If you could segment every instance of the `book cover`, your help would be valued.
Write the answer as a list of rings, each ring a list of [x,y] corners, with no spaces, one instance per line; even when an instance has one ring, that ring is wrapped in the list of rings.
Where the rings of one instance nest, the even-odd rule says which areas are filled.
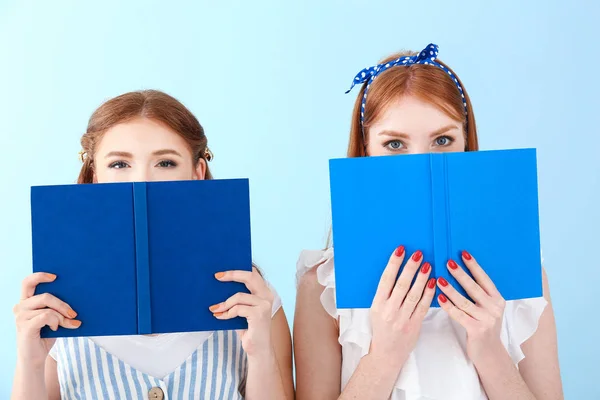
[[[35,294],[49,292],[71,305],[83,323],[76,331],[60,328],[56,333],[45,327],[42,331],[42,337],[126,335],[238,329],[248,328],[244,317],[221,322],[213,317],[208,307],[223,301],[237,292],[248,292],[244,284],[217,281],[214,277],[215,272],[252,269],[249,193],[248,179],[227,180],[115,183],[76,185],[36,186],[31,189],[32,243],[33,271],[57,274],[55,282],[39,285]]]
[[[404,245],[408,256],[417,249],[424,252],[424,260],[432,264],[431,277],[443,277],[468,298],[465,292],[447,270],[446,263],[450,258],[466,269],[461,257],[462,249],[471,252],[507,301],[542,296],[536,149],[517,149],[455,153],[440,153],[336,159],[330,160],[330,179],[337,308],[370,308],[381,276],[391,254],[398,245]],[[438,308],[437,295],[431,306]]]

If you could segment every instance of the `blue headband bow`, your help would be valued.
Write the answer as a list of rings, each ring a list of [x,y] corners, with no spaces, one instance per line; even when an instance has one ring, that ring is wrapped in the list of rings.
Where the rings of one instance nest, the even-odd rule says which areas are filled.
[[[369,89],[372,82],[380,74],[390,68],[397,66],[410,66],[416,64],[432,65],[437,67],[448,73],[456,85],[462,97],[465,115],[467,115],[467,105],[465,96],[461,85],[456,77],[450,70],[437,62],[436,59],[438,54],[439,48],[436,44],[429,44],[426,48],[421,51],[418,55],[402,57],[392,61],[363,69],[356,75],[350,88],[346,93],[349,93],[355,85],[367,82],[362,101],[360,119],[362,127],[364,122],[364,114],[368,89]]]

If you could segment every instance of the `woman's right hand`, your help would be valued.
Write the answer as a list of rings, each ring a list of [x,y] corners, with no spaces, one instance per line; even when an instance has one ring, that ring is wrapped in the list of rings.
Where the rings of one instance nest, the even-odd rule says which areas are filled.
[[[59,326],[70,329],[75,329],[82,325],[80,321],[74,319],[77,315],[69,305],[52,295],[47,294],[34,295],[37,284],[51,282],[56,279],[56,275],[44,273],[35,273],[25,278],[22,285],[20,302],[13,309],[16,318],[17,336],[17,353],[20,364],[30,367],[39,367],[44,365],[49,352],[56,339],[41,339],[40,330],[45,326],[49,326],[55,332]]]
[[[431,270],[430,263],[425,263],[421,266],[423,256],[421,251],[415,252],[407,262],[398,278],[398,272],[405,256],[404,246],[399,246],[391,257],[383,273],[371,308],[372,338],[370,354],[381,360],[385,360],[386,367],[398,368],[398,373],[415,346],[419,335],[422,322],[430,307],[435,291],[435,278],[428,280]],[[418,275],[412,287],[410,287],[416,272]]]

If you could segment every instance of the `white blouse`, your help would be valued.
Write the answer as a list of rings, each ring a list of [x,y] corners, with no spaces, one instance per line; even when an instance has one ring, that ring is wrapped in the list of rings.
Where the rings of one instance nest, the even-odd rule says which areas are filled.
[[[431,308],[424,319],[417,343],[400,373],[389,400],[486,400],[487,398],[473,363],[468,359],[466,351],[466,333],[463,327],[454,321],[440,308]],[[297,265],[297,280],[308,271],[316,267],[318,282],[325,288],[320,298],[322,305],[331,317],[339,321],[339,342],[342,347],[341,391],[345,388],[362,357],[368,353],[372,335],[369,309],[337,309],[335,301],[335,286],[333,248],[327,250],[313,251],[306,250],[301,253]],[[544,297],[523,300],[507,301],[501,334],[501,340],[516,366],[525,356],[520,347],[537,329],[539,319],[547,303]]]

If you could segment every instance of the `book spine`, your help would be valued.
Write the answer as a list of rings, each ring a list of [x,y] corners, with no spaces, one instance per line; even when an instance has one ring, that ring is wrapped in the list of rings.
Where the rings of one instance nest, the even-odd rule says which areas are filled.
[[[431,176],[432,209],[433,233],[433,244],[434,254],[433,261],[432,276],[436,278],[443,277],[447,279],[449,275],[446,265],[450,249],[449,244],[449,214],[447,198],[447,167],[445,154],[430,154]],[[432,307],[439,307],[437,300],[437,295],[441,292],[436,288],[436,295],[432,303]]]
[[[149,252],[148,237],[147,196],[146,183],[142,183],[135,182],[133,186],[134,212],[135,242],[136,268],[137,309],[137,316],[138,334],[152,334],[151,317],[150,288]]]

